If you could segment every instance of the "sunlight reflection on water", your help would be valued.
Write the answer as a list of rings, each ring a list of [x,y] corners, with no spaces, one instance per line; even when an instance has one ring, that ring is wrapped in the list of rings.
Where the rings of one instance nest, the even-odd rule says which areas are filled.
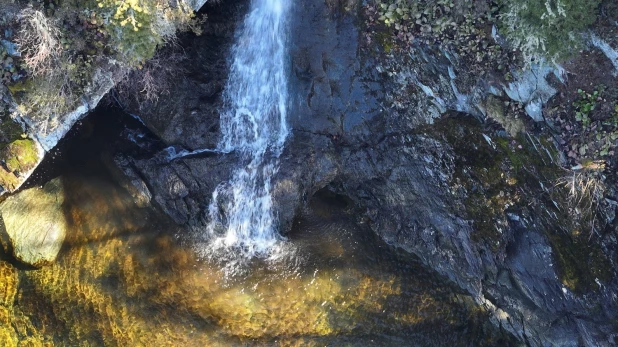
[[[353,222],[344,210],[317,199],[311,206],[311,213],[299,219],[278,257],[247,261],[232,268],[222,260],[202,260],[196,256],[189,241],[176,237],[183,232],[159,217],[160,212],[137,208],[129,196],[104,177],[75,175],[63,178],[66,196],[65,212],[70,225],[65,245],[54,265],[36,270],[21,270],[18,299],[11,314],[12,323],[22,340],[53,341],[58,345],[159,346],[165,345],[200,346],[268,345],[285,346],[366,345],[369,340],[380,346],[423,345],[457,345],[462,341],[479,345],[492,340],[494,331],[464,295],[457,295],[452,288],[424,269],[413,259],[395,252]]]

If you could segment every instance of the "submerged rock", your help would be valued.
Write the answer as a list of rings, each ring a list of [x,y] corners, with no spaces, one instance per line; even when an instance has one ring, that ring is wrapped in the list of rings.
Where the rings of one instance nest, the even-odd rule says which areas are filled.
[[[28,189],[8,198],[0,204],[0,212],[4,226],[2,233],[2,242],[6,251],[11,251],[18,260],[37,267],[50,264],[54,261],[64,241],[67,225],[62,206],[64,199],[63,186],[60,179],[57,178],[47,183],[43,188],[34,188]]]
[[[129,193],[139,207],[146,207],[151,203],[152,196],[145,182],[142,180],[126,158],[120,156],[116,157],[111,157],[108,153],[104,153],[101,158],[104,165],[115,181]]]

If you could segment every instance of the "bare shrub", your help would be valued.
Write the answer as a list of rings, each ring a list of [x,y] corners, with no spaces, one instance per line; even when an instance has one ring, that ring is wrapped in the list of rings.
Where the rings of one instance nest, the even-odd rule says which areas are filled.
[[[144,63],[140,69],[130,70],[116,87],[116,89],[123,103],[131,103],[135,102],[139,105],[145,102],[156,102],[163,95],[169,95],[178,76],[183,75],[183,69],[182,64],[186,59],[186,55],[181,51],[160,50],[151,59]]]
[[[591,228],[591,236],[594,230],[597,214],[604,200],[604,196],[606,188],[602,175],[603,164],[594,162],[584,167],[578,167],[557,180],[556,186],[562,188],[566,194],[566,199],[570,213],[576,220],[583,221],[588,221]]]
[[[43,13],[30,7],[20,11],[19,17],[21,25],[18,34],[17,43],[19,44],[23,59],[33,76],[38,76],[53,73],[62,53],[62,46],[60,42],[60,32],[51,20],[46,17]]]

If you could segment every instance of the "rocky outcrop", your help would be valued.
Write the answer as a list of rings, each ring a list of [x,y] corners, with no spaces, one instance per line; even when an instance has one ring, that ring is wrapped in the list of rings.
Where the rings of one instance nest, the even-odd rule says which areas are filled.
[[[355,8],[330,2],[301,1],[295,4],[291,39],[290,109],[292,134],[280,159],[280,168],[273,180],[275,208],[281,232],[285,233],[315,191],[325,188],[354,200],[362,220],[387,242],[417,255],[424,263],[464,289],[492,314],[493,321],[532,346],[609,345],[615,342],[616,292],[616,237],[604,233],[597,243],[577,246],[568,235],[571,217],[562,201],[545,188],[562,161],[549,139],[530,134],[518,135],[524,127],[526,114],[536,121],[542,120],[541,107],[560,87],[560,74],[555,69],[535,68],[509,82],[490,74],[481,78],[467,71],[462,62],[438,47],[419,43],[404,55],[365,44],[359,32]],[[212,55],[213,43],[220,52],[229,46],[230,32],[217,30],[217,18],[211,16],[212,23],[206,26],[207,35],[192,42],[190,60],[201,63],[186,74],[178,92],[184,101],[162,101],[141,113],[143,121],[170,146],[189,155],[172,156],[169,149],[149,158],[123,158],[149,189],[155,202],[178,223],[199,227],[206,225],[207,209],[214,187],[226,180],[237,161],[234,153],[222,154],[198,150],[213,148],[218,136],[217,110],[226,73],[223,55]],[[238,16],[242,5],[235,4],[220,14]],[[502,125],[474,123],[491,117]]]
[[[490,158],[506,155],[500,148],[494,149],[491,143],[500,141],[500,135],[488,131],[476,133],[474,137],[464,135],[468,126],[450,122],[447,127],[432,131],[425,128],[417,133],[397,134],[366,147],[350,151],[350,155],[344,158],[344,173],[332,183],[333,188],[354,200],[365,213],[373,230],[389,243],[405,249],[419,256],[425,264],[445,275],[470,293],[492,313],[496,322],[531,345],[577,346],[582,338],[587,338],[590,345],[609,345],[613,338],[613,326],[607,322],[615,318],[616,307],[598,313],[590,308],[601,305],[615,305],[608,299],[614,295],[616,283],[615,266],[609,262],[613,253],[607,253],[599,259],[595,256],[585,256],[577,260],[586,264],[582,271],[596,274],[579,280],[592,282],[585,296],[578,295],[565,285],[561,267],[574,265],[559,262],[563,252],[577,252],[559,248],[552,238],[568,231],[559,224],[569,218],[550,205],[527,209],[524,204],[535,205],[534,199],[544,193],[536,181],[528,183],[520,181],[517,186],[523,193],[521,205],[506,198],[515,192],[509,193],[508,182],[503,185],[492,181],[482,175],[508,175],[503,160],[493,163]],[[452,130],[463,141],[451,143],[440,134]],[[501,212],[490,215],[502,194],[505,198]],[[472,198],[476,189],[487,198],[477,202]],[[596,285],[602,274],[595,267],[607,268],[602,284]],[[595,246],[584,245],[585,252],[594,252]],[[542,214],[554,214],[553,218],[544,219]],[[476,208],[483,213],[472,214]],[[484,136],[493,138],[489,143]],[[540,157],[543,152],[533,152]]]
[[[28,163],[27,168],[12,170],[4,165],[0,170],[0,195],[16,191],[30,176],[36,167],[42,162],[44,155],[55,147],[58,143],[73,127],[77,122],[91,112],[116,84],[120,82],[127,72],[128,66],[108,57],[101,57],[91,73],[87,87],[82,90],[76,104],[63,114],[53,117],[47,114],[43,116],[22,111],[12,94],[23,92],[26,88],[27,83],[20,82],[11,87],[11,94],[4,85],[0,83],[0,133],[16,127],[33,142],[36,150],[32,152],[34,156],[34,161]],[[0,46],[9,56],[17,59],[21,55],[14,42],[3,39]],[[20,6],[9,6],[8,9],[3,7],[4,12],[11,9],[12,13],[6,13],[7,18],[18,17]],[[206,2],[206,0],[192,0],[187,3],[197,12]],[[0,152],[0,161],[5,163],[12,159]],[[12,112],[11,117],[5,115],[4,105],[8,105]],[[0,146],[5,142],[0,136]],[[13,30],[7,29],[7,33]]]
[[[6,252],[12,252],[13,256],[20,261],[37,267],[50,264],[55,260],[63,244],[67,227],[66,221],[62,207],[64,199],[64,194],[61,181],[57,178],[49,182],[42,188],[32,188],[10,197],[0,204],[0,213],[2,217],[3,228],[2,233],[2,242]]]
[[[182,147],[183,149],[192,150],[216,147],[219,139],[218,114],[217,108],[221,103],[221,93],[225,85],[228,67],[228,53],[234,37],[235,29],[247,9],[247,2],[234,0],[226,2],[225,6],[214,4],[206,7],[209,17],[202,29],[202,35],[192,39],[191,44],[181,47],[187,59],[169,84],[174,86],[171,96],[160,102],[145,102],[127,105],[133,113],[142,117],[149,129],[166,143]],[[170,54],[174,47],[164,50],[164,54]]]
[[[107,170],[115,181],[131,195],[137,206],[142,207],[146,207],[151,203],[152,195],[146,184],[130,165],[126,159],[122,157],[113,158],[109,153],[103,153],[101,160]]]

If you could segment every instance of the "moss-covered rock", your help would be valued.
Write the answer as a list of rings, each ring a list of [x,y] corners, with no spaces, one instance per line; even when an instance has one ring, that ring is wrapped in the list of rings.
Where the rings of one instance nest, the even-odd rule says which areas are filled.
[[[60,179],[54,179],[45,185],[42,189],[37,187],[26,190],[8,198],[0,204],[0,210],[4,226],[2,233],[2,239],[5,250],[12,250],[13,255],[20,261],[37,267],[49,264],[54,261],[63,243],[67,226],[62,207],[64,196],[63,188]]]
[[[42,158],[42,154],[37,145],[32,139],[20,139],[8,143],[4,148],[0,149],[0,185],[4,191],[13,192],[27,179],[27,174],[36,167]]]
[[[583,294],[600,288],[598,283],[610,283],[613,274],[611,262],[603,250],[597,238],[591,238],[586,219],[577,218],[570,208],[570,193],[555,183],[566,173],[559,165],[558,151],[551,141],[543,135],[525,134],[521,133],[516,137],[501,136],[483,127],[471,118],[456,117],[444,119],[423,129],[446,141],[453,149],[456,155],[455,172],[451,187],[463,203],[459,210],[473,223],[474,231],[470,238],[475,242],[485,245],[496,254],[506,251],[510,235],[504,233],[508,228],[509,222],[508,213],[527,216],[535,220],[551,246],[558,276],[563,285],[574,293]],[[596,211],[592,211],[590,218],[596,217]]]
[[[486,116],[502,125],[505,129],[512,137],[516,137],[521,132],[525,129],[525,125],[522,119],[515,114],[509,113],[504,102],[495,96],[489,95],[482,105],[484,106]],[[510,104],[510,101],[505,102]]]

